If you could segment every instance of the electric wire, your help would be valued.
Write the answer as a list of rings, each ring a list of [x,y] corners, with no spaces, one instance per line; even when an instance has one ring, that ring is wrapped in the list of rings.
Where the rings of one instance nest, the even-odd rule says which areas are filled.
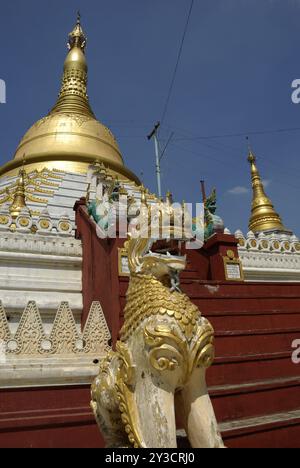
[[[192,0],[190,6],[188,15],[184,30],[183,36],[181,42],[175,67],[172,78],[168,93],[166,102],[164,108],[161,120],[161,125],[163,125],[168,109],[173,89],[179,66],[186,37],[189,25],[192,12],[194,4],[194,0]]]

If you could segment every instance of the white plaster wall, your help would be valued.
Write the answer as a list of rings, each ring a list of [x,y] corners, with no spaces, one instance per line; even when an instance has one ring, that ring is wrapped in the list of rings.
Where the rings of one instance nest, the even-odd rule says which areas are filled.
[[[8,314],[11,327],[13,332],[28,301],[36,301],[42,317],[46,324],[52,322],[60,303],[64,301],[69,302],[70,306],[74,313],[77,323],[80,323],[80,316],[83,308],[82,293],[82,251],[81,242],[71,237],[67,238],[57,236],[40,236],[32,234],[6,233],[0,233],[0,298]]]

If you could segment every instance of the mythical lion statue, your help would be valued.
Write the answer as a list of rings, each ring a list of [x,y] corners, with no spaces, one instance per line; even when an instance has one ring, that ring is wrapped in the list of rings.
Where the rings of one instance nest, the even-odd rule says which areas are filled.
[[[216,214],[217,206],[217,198],[216,189],[213,189],[211,194],[205,201],[205,240],[215,233],[224,233],[224,223],[222,219]]]
[[[204,204],[204,238],[205,242],[213,235],[216,233],[224,234],[224,222],[220,216],[216,215],[217,207],[217,198],[216,189],[213,189],[209,197],[206,198]],[[202,231],[203,227],[200,219],[196,217],[193,220],[193,232],[197,234],[200,239],[202,235]]]
[[[179,274],[186,268],[186,259],[174,245],[180,245],[170,238],[175,238],[174,214],[168,204],[161,208],[171,211],[169,231],[165,232],[166,226],[160,226],[158,239],[149,237],[149,223],[144,223],[136,229],[141,230],[138,236],[130,236],[126,244],[131,275],[125,310],[125,320],[115,352],[111,351],[101,363],[99,374],[92,386],[92,398],[91,405],[101,432],[105,439],[108,447],[169,448],[177,448],[175,415],[180,418],[185,428],[191,446],[199,448],[220,448],[224,447],[206,385],[206,369],[212,364],[214,357],[214,331],[209,322],[203,317],[198,309],[180,289]],[[142,209],[146,214],[149,209],[144,196],[142,200]],[[166,246],[171,246],[169,252]]]

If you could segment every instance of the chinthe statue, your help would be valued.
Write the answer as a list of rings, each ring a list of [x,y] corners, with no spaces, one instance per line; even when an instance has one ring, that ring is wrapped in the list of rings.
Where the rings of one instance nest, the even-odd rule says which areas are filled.
[[[220,216],[216,215],[217,207],[217,198],[216,189],[213,190],[209,197],[206,198],[204,202],[204,240],[205,242],[212,236],[217,233],[219,234],[223,234],[225,228],[223,220]],[[202,220],[198,218],[193,218],[193,233],[201,240],[203,227]]]
[[[224,447],[206,385],[206,370],[214,361],[214,331],[209,322],[203,317],[198,309],[180,289],[179,274],[186,268],[186,257],[180,256],[179,252],[163,254],[155,249],[157,239],[150,239],[141,232],[140,237],[131,236],[126,244],[130,271],[130,280],[125,311],[125,320],[115,352],[109,352],[101,364],[99,374],[92,386],[92,398],[91,405],[101,432],[108,447],[165,448],[177,448],[175,413],[179,417],[185,428],[191,446],[197,448],[220,448]],[[169,238],[162,227],[160,231],[160,242]]]

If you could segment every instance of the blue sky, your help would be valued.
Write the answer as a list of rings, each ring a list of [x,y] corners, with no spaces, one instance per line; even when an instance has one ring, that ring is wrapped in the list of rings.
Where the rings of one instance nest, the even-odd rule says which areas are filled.
[[[164,191],[171,190],[176,200],[200,201],[200,180],[205,178],[208,192],[215,185],[218,193],[219,213],[231,231],[241,227],[246,233],[251,202],[249,165],[246,160],[247,148],[244,133],[250,133],[251,140],[267,190],[286,226],[300,235],[300,221],[297,208],[300,192],[300,106],[291,102],[291,82],[300,76],[300,0],[195,0],[194,7],[181,61],[161,137],[166,140],[173,131],[174,136],[162,164]],[[154,123],[161,119],[189,7],[190,0],[82,0],[73,1],[1,0],[0,78],[7,83],[7,105],[0,105],[0,164],[12,158],[20,139],[30,125],[47,113],[54,103],[59,89],[63,63],[66,53],[66,40],[75,20],[77,8],[81,9],[83,26],[88,36],[89,93],[92,106],[98,118],[112,129],[118,140],[127,165],[139,175],[143,173],[144,183],[155,191],[154,147],[146,138]],[[264,133],[255,132],[292,128],[299,130]],[[221,135],[244,134],[231,137]]]

